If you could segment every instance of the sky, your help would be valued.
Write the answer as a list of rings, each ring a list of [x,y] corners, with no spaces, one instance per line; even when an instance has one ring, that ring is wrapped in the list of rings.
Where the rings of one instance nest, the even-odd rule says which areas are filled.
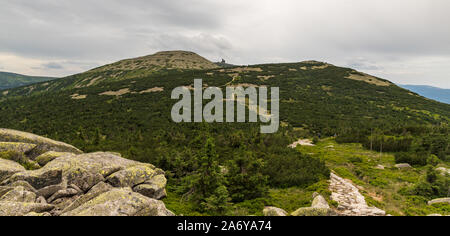
[[[229,63],[241,65],[315,60],[327,62],[338,66],[349,67],[402,84],[420,84],[450,88],[450,16],[450,1],[446,0],[247,0],[126,0],[0,0],[0,70],[31,75],[54,76],[62,77],[82,72],[92,68],[123,59],[147,55],[166,50],[186,50],[195,52],[212,61],[218,61],[223,58]]]

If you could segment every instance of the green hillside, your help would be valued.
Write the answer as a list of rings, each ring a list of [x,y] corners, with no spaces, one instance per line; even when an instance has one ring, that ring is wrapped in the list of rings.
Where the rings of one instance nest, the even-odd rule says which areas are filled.
[[[13,88],[29,85],[35,83],[43,82],[48,81],[55,79],[55,78],[50,77],[46,77],[28,76],[12,73],[4,72],[0,72],[0,90],[8,89]]]
[[[378,140],[382,146],[391,143],[390,137],[400,138],[409,137],[413,140],[402,152],[419,153],[419,146],[423,152],[439,156],[441,165],[448,166],[450,105],[425,99],[388,81],[358,72],[352,69],[337,67],[326,63],[311,61],[297,63],[256,65],[247,67],[222,68],[193,53],[176,51],[123,61],[69,77],[25,87],[8,90],[0,94],[0,126],[34,133],[72,144],[86,152],[99,150],[119,152],[125,157],[154,164],[167,171],[169,189],[168,207],[180,214],[260,214],[264,206],[275,202],[281,196],[289,197],[294,191],[302,200],[297,207],[308,204],[311,192],[317,191],[326,194],[326,182],[331,171],[340,166],[330,165],[330,159],[312,155],[316,150],[304,152],[288,148],[289,144],[302,137],[318,139],[337,135],[341,143],[352,142],[367,143],[367,140]],[[178,86],[191,86],[195,78],[202,78],[204,84],[224,88],[228,85],[267,86],[280,87],[280,105],[281,129],[275,134],[265,135],[259,134],[259,124],[236,123],[230,124],[185,123],[177,124],[171,121],[170,112],[176,101],[170,99],[171,91]],[[423,135],[412,132],[416,127],[420,129],[442,129],[430,138],[430,145],[423,145]],[[421,214],[419,210],[407,212],[403,207],[395,208],[397,214]],[[425,198],[439,197],[443,194],[436,193]],[[206,182],[215,184],[211,186],[202,184]],[[390,152],[398,152],[394,146]],[[436,142],[442,143],[436,148]]]

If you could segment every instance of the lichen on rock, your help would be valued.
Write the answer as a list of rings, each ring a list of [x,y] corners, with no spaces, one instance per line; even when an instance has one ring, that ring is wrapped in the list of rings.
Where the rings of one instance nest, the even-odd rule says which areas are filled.
[[[279,208],[273,207],[265,207],[263,211],[263,215],[266,216],[286,216],[289,214],[284,210]]]
[[[35,144],[37,146],[33,149],[33,153],[30,153],[34,156],[37,156],[46,152],[51,151],[65,152],[69,152],[77,154],[81,154],[83,152],[71,145],[64,143],[56,141],[30,133],[13,130],[7,129],[0,129],[0,142],[19,142],[31,144]]]
[[[62,152],[58,152],[50,151],[39,156],[35,159],[37,163],[41,166],[44,166],[51,161],[52,161],[55,159],[64,155],[75,155],[72,153]]]
[[[165,208],[164,203],[154,199],[147,198],[140,194],[134,192],[129,188],[115,188],[94,198],[71,211],[64,213],[63,216],[173,216],[174,214]]]
[[[13,161],[1,159],[0,157],[0,181],[2,181],[17,173],[25,171],[25,168],[19,164]]]
[[[306,207],[302,208],[301,208],[290,214],[293,216],[335,216],[337,215],[333,210],[325,208]]]
[[[100,152],[84,154],[73,146],[31,134],[12,130],[0,129],[0,150],[19,154],[20,159],[0,159],[0,216],[57,216],[62,215],[69,216],[73,215],[112,216],[170,216],[174,214],[167,210],[163,202],[158,200],[166,196],[165,188],[167,181],[162,170],[150,164],[142,163],[122,158],[119,154],[107,152]],[[24,160],[35,161],[38,168],[34,170],[28,170],[21,165]]]

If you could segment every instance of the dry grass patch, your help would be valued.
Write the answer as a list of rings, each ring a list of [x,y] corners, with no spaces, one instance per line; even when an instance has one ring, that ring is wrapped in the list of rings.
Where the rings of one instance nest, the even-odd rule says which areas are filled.
[[[152,88],[139,92],[139,94],[151,93],[158,92],[163,92],[164,90],[164,88],[162,87],[156,87]]]
[[[383,81],[373,76],[363,73],[357,72],[358,73],[353,72],[355,73],[351,73],[349,76],[345,77],[348,79],[366,82],[366,83],[373,84],[379,86],[388,86],[392,85],[392,84],[386,81]]]
[[[125,89],[121,89],[117,91],[107,91],[99,94],[99,95],[114,96],[120,96],[125,94],[130,93],[130,89],[128,88],[123,88]]]
[[[95,84],[98,80],[102,78],[100,75],[99,77],[97,77],[91,80],[90,81],[86,86],[89,87]]]
[[[257,67],[239,67],[235,68],[226,70],[228,72],[235,72],[239,73],[252,72],[263,72],[263,70],[261,68]]]
[[[87,97],[87,95],[80,95],[76,93],[77,94],[73,94],[69,97],[71,97],[71,99],[78,100],[86,99]]]
[[[258,76],[256,77],[262,81],[266,81],[275,77],[274,75],[268,75],[264,76]]]
[[[260,85],[245,83],[240,83],[242,84],[229,85],[229,87],[235,87],[233,88],[242,87],[265,87],[264,85]]]

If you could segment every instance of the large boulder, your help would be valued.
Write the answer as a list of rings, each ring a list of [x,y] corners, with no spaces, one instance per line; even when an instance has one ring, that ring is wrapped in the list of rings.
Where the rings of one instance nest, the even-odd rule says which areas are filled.
[[[38,169],[40,170],[28,171],[20,172],[13,175],[8,179],[1,184],[13,184],[14,182],[21,181],[25,181],[29,183],[30,185],[36,189],[40,189],[45,187],[47,186],[54,185],[58,184],[62,182],[62,171],[57,169],[52,170],[44,169]]]
[[[61,152],[59,152],[49,151],[35,158],[35,160],[40,166],[44,166],[51,161],[52,161],[55,159],[64,155],[74,155],[73,153]]]
[[[69,152],[77,154],[81,154],[83,152],[78,149],[68,144],[56,141],[43,137],[29,133],[14,130],[6,129],[0,129],[0,142],[18,142],[23,143],[34,144],[37,146],[33,150],[29,151],[31,156],[36,157],[46,152],[50,151],[65,152]]]
[[[91,200],[106,192],[107,192],[113,189],[113,187],[107,183],[101,182],[96,185],[87,193],[74,201],[68,206],[62,210],[62,214],[72,211]]]
[[[0,152],[7,151],[11,151],[19,153],[27,153],[34,149],[36,146],[35,144],[16,142],[0,142]]]
[[[146,180],[143,184],[138,185],[132,189],[135,190],[133,191],[140,193],[145,196],[156,199],[160,199],[165,198],[167,194],[165,189],[167,182],[167,180],[163,174],[162,174],[155,176],[150,179]]]
[[[0,157],[0,182],[4,180],[17,173],[25,171],[25,168],[19,164],[13,161],[1,159]]]
[[[330,209],[330,208],[327,202],[323,196],[319,195],[315,197],[312,203],[311,207],[316,208]]]
[[[31,186],[28,182],[24,181],[17,181],[15,182],[10,184],[9,186],[14,187],[22,187],[27,191],[35,193],[37,192],[35,188]]]
[[[300,208],[291,214],[291,216],[336,216],[337,214],[333,210],[325,208],[303,207],[305,208]]]
[[[36,213],[42,213],[51,211],[54,207],[54,206],[47,204],[34,203],[18,202],[1,202],[0,200],[0,216],[23,216],[33,212]]]
[[[55,185],[50,185],[45,187],[38,190],[37,191],[37,195],[40,196],[45,197],[43,198],[47,199],[52,196],[57,192],[64,189],[64,185],[62,184],[57,184]]]
[[[27,191],[24,187],[20,186],[18,186],[13,189],[2,196],[0,198],[0,203],[1,201],[18,202],[31,203],[35,203],[37,196],[34,192]]]
[[[26,180],[38,190],[47,186],[59,184],[65,181],[68,185],[73,184],[85,192],[100,182],[105,181],[105,178],[116,187],[132,187],[147,182],[152,182],[151,179],[155,174],[164,174],[163,170],[157,169],[152,165],[124,159],[111,153],[99,152],[95,153],[76,155],[64,155],[50,162],[39,170],[29,171],[18,173],[12,176],[8,181],[13,182],[19,180]]]
[[[399,169],[412,169],[412,166],[410,164],[406,163],[399,163],[401,164],[396,164],[395,167]]]
[[[286,216],[289,214],[284,210],[279,208],[273,207],[265,207],[263,211],[264,216]]]
[[[140,194],[134,192],[129,188],[115,188],[96,197],[73,210],[62,214],[64,216],[173,216],[174,214],[168,210],[166,208],[162,202],[154,199],[148,198]]]
[[[133,187],[144,183],[151,178],[156,175],[162,173],[156,171],[154,167],[150,166],[142,165],[135,165],[137,166],[132,166],[112,174],[106,180],[115,187]]]

